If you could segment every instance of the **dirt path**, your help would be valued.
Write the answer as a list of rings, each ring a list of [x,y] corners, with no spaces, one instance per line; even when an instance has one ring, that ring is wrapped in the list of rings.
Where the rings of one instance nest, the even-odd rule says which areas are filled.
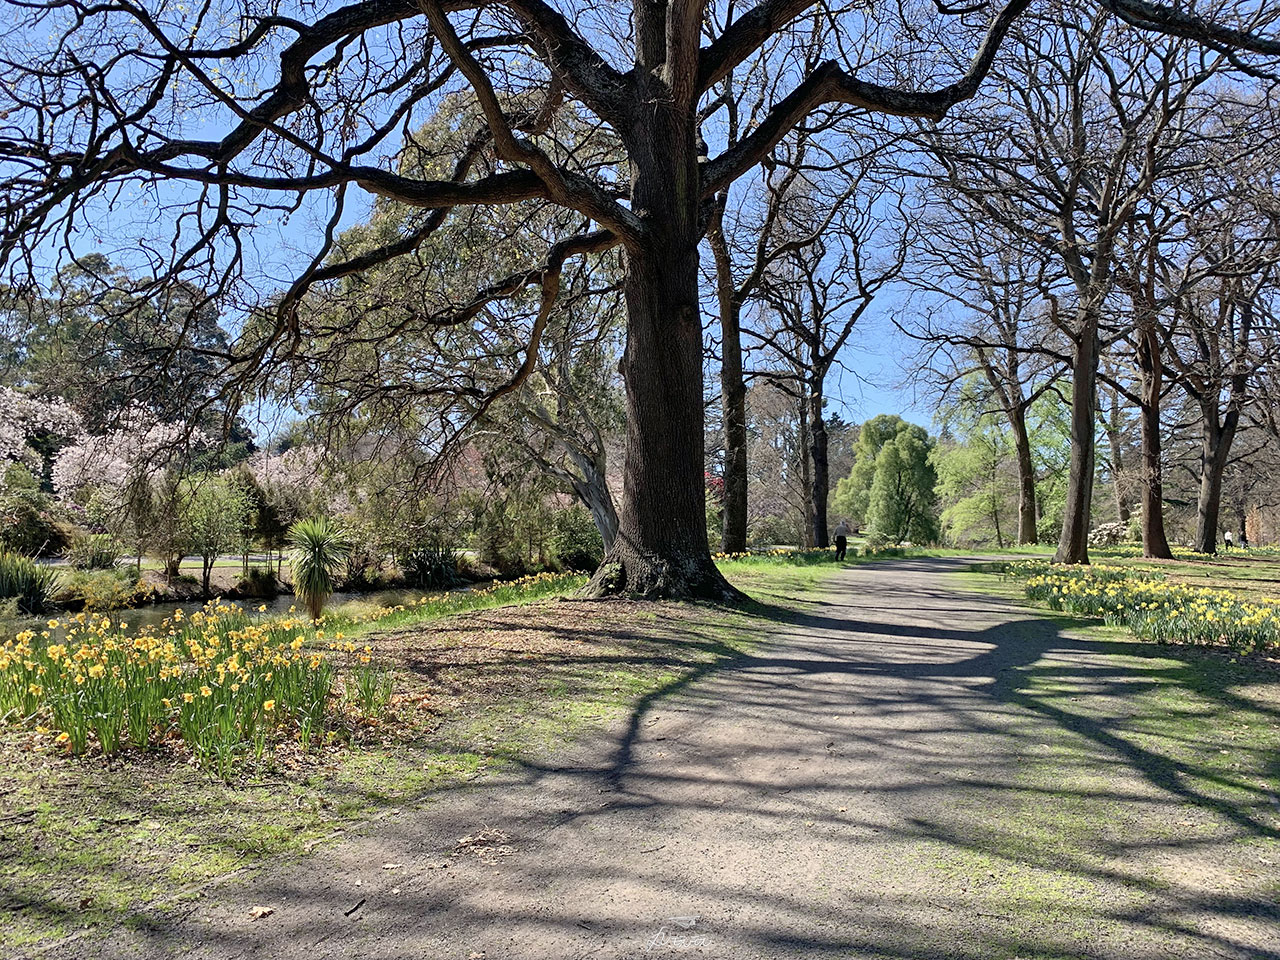
[[[486,783],[378,823],[368,834],[207,894],[180,916],[65,946],[66,957],[459,958],[665,957],[782,958],[1280,957],[1280,815],[1272,794],[1229,804],[1203,792],[1182,761],[1161,754],[1154,740],[1124,733],[1129,692],[1146,682],[1154,661],[1124,645],[1065,639],[1054,624],[997,598],[964,590],[948,575],[959,561],[915,560],[847,569],[833,582],[828,601],[797,621],[763,624],[773,638],[736,664],[648,702],[624,726],[556,758],[557,765]],[[1055,700],[1036,691],[1032,674],[1046,669],[1071,690]],[[249,919],[254,905],[273,908],[263,919]]]

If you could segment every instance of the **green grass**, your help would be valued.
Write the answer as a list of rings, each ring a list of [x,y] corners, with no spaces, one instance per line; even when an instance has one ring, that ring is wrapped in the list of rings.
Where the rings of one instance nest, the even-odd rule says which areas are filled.
[[[1021,664],[998,675],[990,692],[1003,711],[1017,711],[1009,746],[1019,759],[1008,782],[986,783],[978,776],[916,850],[915,860],[956,894],[948,909],[970,917],[998,919],[984,943],[984,956],[1025,960],[1125,955],[1147,936],[1159,944],[1158,955],[1198,956],[1212,953],[1185,914],[1161,915],[1154,906],[1187,897],[1189,889],[1204,897],[1207,911],[1231,912],[1232,904],[1276,903],[1280,880],[1280,670],[1266,661],[1220,651],[1137,643],[1123,630],[1047,613],[1023,600],[1017,584],[972,571],[946,576],[956,588],[999,596],[1036,614],[1009,626],[1002,643],[1027,645]]]

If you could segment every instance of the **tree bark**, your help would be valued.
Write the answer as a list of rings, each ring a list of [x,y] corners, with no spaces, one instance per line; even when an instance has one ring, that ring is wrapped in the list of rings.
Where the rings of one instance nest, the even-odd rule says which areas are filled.
[[[1218,409],[1215,401],[1202,405],[1201,475],[1197,506],[1196,550],[1203,553],[1216,553],[1220,517],[1223,476],[1238,423],[1238,412],[1233,409],[1219,422]]]
[[[812,511],[811,532],[814,547],[824,549],[830,545],[828,531],[829,470],[828,451],[828,436],[823,409],[823,397],[821,385],[811,383],[808,401],[809,411],[809,452],[812,463],[811,494]]]
[[[699,597],[718,600],[736,599],[741,595],[726,581],[712,561],[707,542],[703,462],[704,442],[702,407],[702,331],[698,305],[696,244],[690,242],[628,252],[624,290],[628,313],[628,334],[622,364],[625,385],[627,421],[623,474],[623,489],[617,538],[586,590],[588,596],[615,594],[649,597]]]
[[[1131,517],[1130,506],[1124,488],[1122,477],[1124,468],[1122,443],[1119,419],[1119,399],[1112,390],[1110,409],[1107,416],[1106,431],[1112,459],[1112,482],[1117,511],[1117,520],[1127,525]]]
[[[588,458],[575,456],[575,461],[583,476],[572,479],[572,486],[579,499],[589,510],[603,543],[606,554],[611,550],[616,540],[618,528],[618,516],[605,477]]]
[[[1144,558],[1173,559],[1165,530],[1163,512],[1163,476],[1161,422],[1161,399],[1163,376],[1163,358],[1157,332],[1151,324],[1144,324],[1138,333],[1137,356],[1140,374],[1140,404],[1143,475],[1142,534]]]
[[[1034,464],[1029,433],[1026,423],[1026,407],[1019,405],[1009,412],[1009,420],[1014,436],[1019,487],[1018,544],[1033,544],[1038,542],[1036,493]]]
[[[722,350],[720,377],[724,446],[722,550],[726,553],[744,552],[747,545],[748,498],[747,438],[745,403],[746,391],[743,376],[743,355],[741,337],[741,305],[734,287],[730,261],[724,236],[718,222],[709,235],[709,243],[716,261],[717,277],[717,296],[720,315]],[[723,217],[723,207],[719,207],[717,216]]]
[[[641,4],[636,7],[636,104],[623,137],[629,149],[631,187],[630,210],[645,225],[642,232],[626,241],[622,284],[627,313],[627,340],[620,366],[625,386],[626,432],[618,536],[600,568],[584,590],[586,596],[697,597],[720,601],[741,599],[743,595],[729,584],[711,559],[706,526],[702,327],[699,303],[698,245],[704,232],[696,99],[674,90],[666,81],[667,8],[660,4]]]
[[[801,473],[802,519],[802,530],[803,546],[807,548],[814,548],[814,508],[812,462],[810,454],[811,440],[811,430],[809,420],[809,407],[806,399],[802,398],[797,403],[799,426],[799,462]]]
[[[1054,560],[1059,563],[1088,564],[1088,540],[1096,458],[1095,440],[1097,396],[1096,388],[1099,354],[1098,316],[1093,305],[1085,304],[1080,307],[1078,335],[1073,353],[1071,414],[1070,418],[1071,448],[1065,510],[1062,530]]]

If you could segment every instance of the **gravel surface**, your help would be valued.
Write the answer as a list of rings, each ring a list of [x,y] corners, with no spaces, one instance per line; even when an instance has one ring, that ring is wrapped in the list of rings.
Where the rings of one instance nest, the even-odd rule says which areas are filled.
[[[1055,623],[994,596],[967,591],[945,573],[963,568],[959,560],[905,560],[844,569],[832,580],[826,600],[802,615],[761,622],[763,640],[751,655],[646,703],[623,724],[552,758],[552,766],[522,769],[379,821],[361,835],[208,891],[195,903],[149,922],[65,944],[48,955],[72,957],[437,958],[718,957],[966,958],[1111,957],[1137,958],[1280,957],[1278,808],[1230,809],[1143,757],[1154,746],[1118,736],[1084,714],[1069,722],[1025,690],[1029,668],[1045,662],[1087,686],[1086,695],[1123,702],[1124,683],[1142,678],[1141,657],[1112,655],[1102,643],[1064,638]]]

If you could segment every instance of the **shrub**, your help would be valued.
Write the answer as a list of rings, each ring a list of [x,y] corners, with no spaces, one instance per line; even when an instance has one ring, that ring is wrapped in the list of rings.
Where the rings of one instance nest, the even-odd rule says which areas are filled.
[[[748,546],[758,549],[767,549],[779,544],[790,544],[803,542],[804,536],[795,521],[782,516],[768,515],[753,520],[748,529]],[[715,534],[721,534],[718,529]]]
[[[105,611],[129,607],[149,597],[152,589],[139,580],[130,568],[117,568],[103,570],[74,570],[62,576],[57,594],[58,601],[65,606],[92,611]]]
[[[453,547],[439,540],[416,545],[403,551],[397,559],[406,580],[411,585],[420,589],[446,589],[459,585],[462,581],[459,571],[458,553]]]
[[[263,567],[249,567],[248,573],[240,577],[236,584],[236,590],[241,596],[259,598],[275,598],[279,592],[279,584],[277,580],[275,571],[271,566]]]
[[[340,590],[353,591],[364,591],[376,588],[384,584],[383,558],[367,540],[359,539],[353,540],[349,536],[350,548],[345,560],[335,577],[335,587]]]
[[[880,531],[871,531],[866,536],[866,548],[868,552],[882,553],[893,545],[890,537]]]
[[[119,545],[109,534],[99,533],[97,534],[78,534],[72,539],[65,552],[64,557],[74,569],[81,570],[100,570],[113,568],[121,557],[122,551]]]
[[[59,580],[58,571],[22,554],[0,550],[0,599],[15,599],[19,610],[30,615],[41,615],[48,607]]]
[[[602,539],[590,512],[583,506],[575,506],[559,511],[554,518],[550,549],[553,562],[560,570],[594,571],[604,559],[604,548]]]
[[[24,485],[11,486],[7,485],[0,486],[0,549],[35,556],[55,556],[64,549],[66,542],[64,530],[51,516],[49,499],[36,488]],[[5,479],[13,472],[12,467]]]
[[[329,518],[320,517],[297,521],[288,532],[287,541],[291,549],[290,560],[294,582],[294,591],[299,600],[307,606],[313,620],[319,620],[326,600],[333,593],[336,576],[345,563],[351,549],[349,542],[337,523]]]

